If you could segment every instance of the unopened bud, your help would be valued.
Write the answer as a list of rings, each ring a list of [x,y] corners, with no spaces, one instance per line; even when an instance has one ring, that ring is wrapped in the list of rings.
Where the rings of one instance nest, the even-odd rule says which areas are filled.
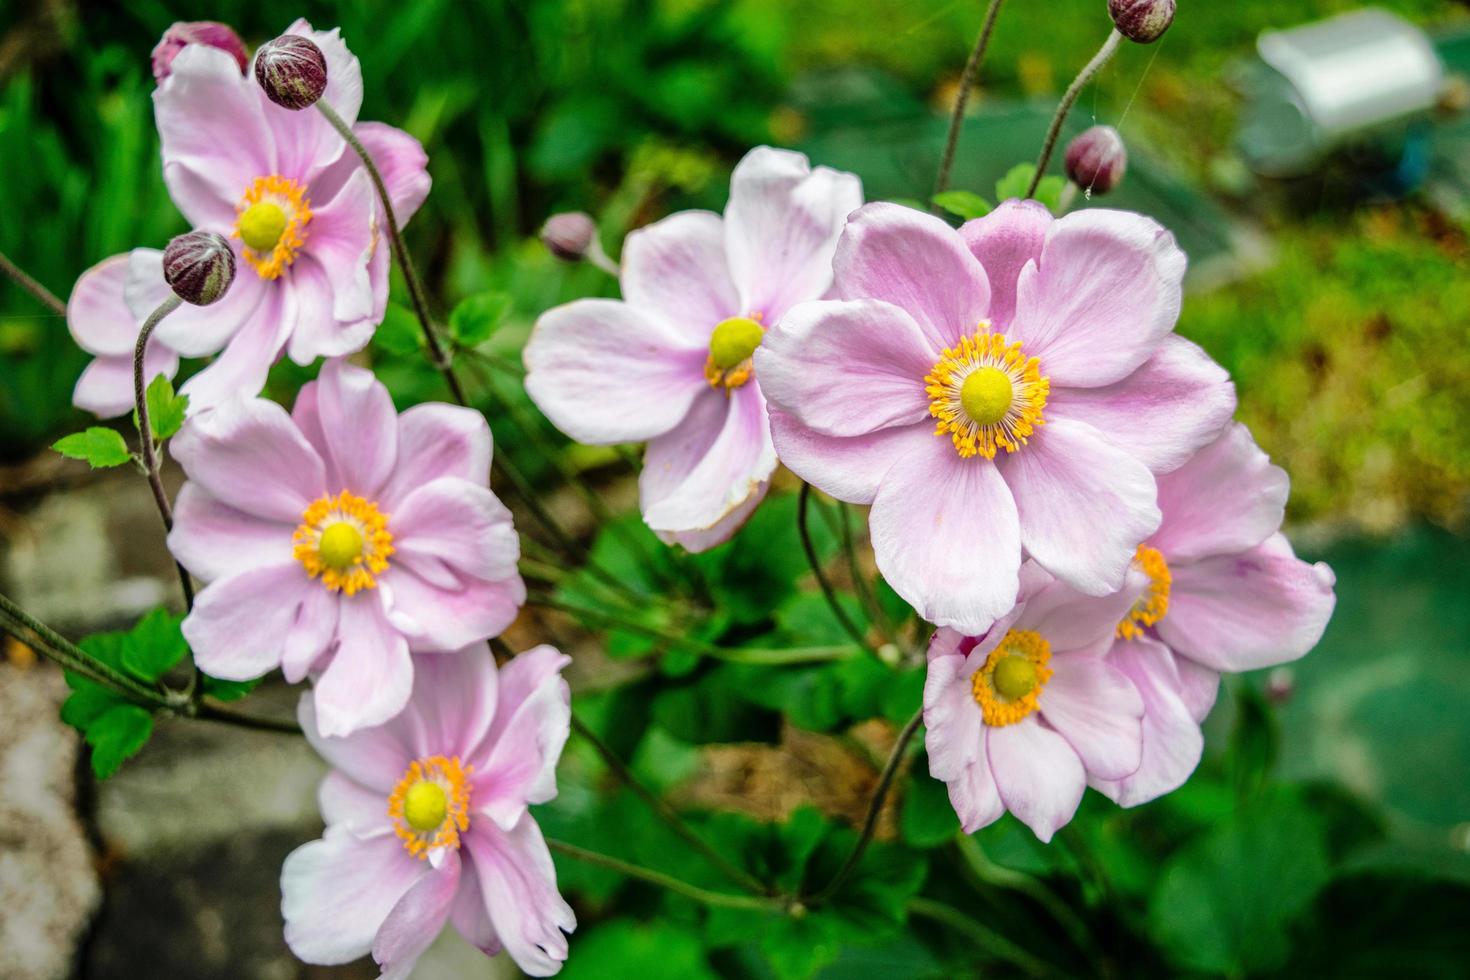
[[[1065,169],[1072,182],[1089,194],[1106,194],[1121,182],[1127,167],[1126,149],[1118,131],[1111,126],[1099,125],[1090,128],[1071,141],[1065,155]]]
[[[541,240],[556,257],[569,262],[579,261],[586,257],[596,238],[597,228],[592,218],[584,212],[572,212],[553,215],[545,223],[541,232]]]
[[[243,42],[233,29],[222,23],[210,21],[176,22],[169,27],[153,50],[151,56],[152,70],[156,81],[161,84],[171,73],[173,59],[189,44],[202,44],[220,49],[233,57],[243,75],[248,64],[249,54]]]
[[[1130,40],[1142,44],[1148,44],[1157,41],[1171,26],[1176,10],[1176,0],[1109,0],[1109,13],[1118,32]]]
[[[235,277],[236,259],[228,241],[216,232],[194,231],[177,236],[171,240],[163,253],[163,276],[177,296],[194,305],[203,306],[212,304],[225,295]]]
[[[288,109],[297,110],[308,108],[319,100],[326,89],[328,78],[326,61],[319,47],[305,36],[287,34],[267,43],[256,52],[255,77],[269,99],[276,104]]]

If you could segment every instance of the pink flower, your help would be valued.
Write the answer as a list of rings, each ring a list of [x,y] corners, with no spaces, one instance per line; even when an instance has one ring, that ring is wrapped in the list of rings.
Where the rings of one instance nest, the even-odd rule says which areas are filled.
[[[1143,763],[1135,774],[1120,780],[1097,779],[1093,785],[1122,805],[1132,807],[1180,787],[1199,762],[1204,742],[1199,727],[1215,702],[1221,672],[1238,672],[1276,666],[1302,657],[1318,643],[1335,606],[1334,575],[1326,563],[1309,564],[1298,559],[1280,529],[1289,487],[1287,473],[1270,463],[1244,425],[1234,424],[1183,466],[1158,481],[1163,524],[1139,549],[1134,565],[1150,579],[1146,592],[1118,625],[1112,659],[1134,682],[1145,702]]]
[[[322,733],[335,736],[389,720],[404,708],[415,672],[409,652],[453,651],[496,634],[513,622],[526,591],[517,569],[519,549],[510,513],[487,487],[492,445],[485,418],[467,408],[425,403],[397,415],[385,387],[367,371],[335,359],[324,366],[319,380],[302,388],[292,413],[265,399],[236,399],[190,419],[171,445],[188,478],[177,498],[169,549],[188,570],[207,583],[182,626],[200,668],[213,676],[244,680],[280,667],[291,683],[313,673]]]
[[[523,972],[536,977],[556,974],[568,953],[566,933],[576,928],[574,913],[557,892],[554,867],[543,836],[527,806],[552,800],[556,794],[555,767],[570,729],[569,689],[559,672],[571,659],[544,645],[516,656],[498,672],[486,646],[480,642],[454,656],[420,657],[409,707],[392,722],[344,738],[326,737],[319,729],[314,695],[303,696],[299,714],[309,740],[334,768],[320,786],[319,801],[326,828],[322,837],[288,855],[281,871],[286,944],[304,961],[317,964],[343,964],[371,952],[386,978],[405,978],[447,921],[487,956],[506,950]]]
[[[802,478],[839,499],[871,506],[870,527],[880,572],[930,622],[978,635],[1014,605],[1023,553],[1084,593],[1102,596],[1120,589],[1136,546],[1159,526],[1154,474],[1179,465],[1219,431],[1235,407],[1228,376],[1197,347],[1171,334],[1179,310],[1185,259],[1168,232],[1147,217],[1091,208],[1054,221],[1038,203],[1011,202],[956,231],[938,219],[894,204],[869,204],[851,217],[834,259],[837,300],[803,304],[787,313],[754,356],[770,406],[774,442],[781,459]]]
[[[190,44],[177,53],[154,95],[166,184],[175,203],[195,229],[219,232],[236,246],[239,272],[225,298],[208,307],[178,309],[160,324],[150,345],[187,357],[220,356],[185,384],[193,412],[213,406],[237,394],[250,396],[262,390],[269,367],[283,351],[299,364],[362,349],[386,310],[389,256],[375,192],[359,159],[317,111],[292,112],[272,104],[230,53],[205,44]],[[139,260],[136,253],[121,287],[126,302],[92,306],[67,318],[78,343],[104,360],[114,358],[115,344],[99,344],[98,335],[121,336],[129,323],[133,331],[167,293],[152,259]],[[380,123],[357,123],[353,128],[381,169],[400,222],[406,221],[427,196],[429,182],[423,150],[411,136]],[[316,32],[300,20],[289,31],[311,37],[323,50],[331,72],[325,97],[349,124],[356,122],[363,89],[360,65],[335,32]],[[112,384],[117,373],[110,363],[90,371],[76,394],[78,406],[109,415],[131,404],[131,395]],[[75,291],[102,296],[119,292],[115,268],[101,284],[87,279],[113,267],[106,262],[85,274]]]
[[[777,462],[757,371],[753,376],[751,356],[764,334],[794,304],[826,295],[832,283],[831,256],[845,217],[863,201],[857,177],[821,167],[813,169],[802,154],[759,146],[746,155],[732,174],[730,197],[723,217],[704,211],[682,211],[627,236],[620,277],[624,300],[584,299],[550,310],[540,318],[524,353],[529,396],[558,428],[581,443],[649,442],[639,488],[643,517],[661,539],[699,552],[731,537],[763,498]]]
[[[177,54],[190,44],[201,44],[215,47],[231,55],[243,75],[249,60],[249,52],[235,31],[226,24],[210,21],[176,22],[169,27],[151,53],[151,67],[156,81],[161,82],[171,74],[172,63]]]
[[[1028,562],[1021,572],[1023,594],[1019,605],[978,638],[941,627],[931,640],[923,710],[931,775],[947,783],[950,799],[966,834],[996,821],[1007,809],[1047,842],[1076,812],[1089,779],[1126,777],[1140,766],[1144,704],[1130,680],[1106,658],[1118,620],[1144,587],[1140,576],[1132,576],[1126,589],[1106,598],[1087,597]]]

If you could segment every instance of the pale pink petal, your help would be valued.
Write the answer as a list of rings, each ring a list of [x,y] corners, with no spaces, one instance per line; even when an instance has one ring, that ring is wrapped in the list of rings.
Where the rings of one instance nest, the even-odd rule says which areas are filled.
[[[1037,201],[1012,199],[1001,203],[988,215],[965,223],[959,231],[967,246],[985,269],[991,290],[989,317],[995,330],[1004,333],[1008,331],[1015,315],[1017,285],[1022,270],[1028,262],[1039,262],[1047,230],[1053,220],[1049,210]]]
[[[965,656],[946,655],[929,658],[923,697],[925,736],[930,775],[937,779],[948,782],[957,778],[983,754],[982,713],[974,698],[971,686],[972,671],[967,668]],[[939,633],[958,638],[956,631],[941,629]]]
[[[335,320],[350,323],[371,316],[373,309],[373,295],[368,273],[369,261],[377,244],[379,232],[374,227],[378,205],[375,191],[366,171],[359,168],[331,200],[314,206],[309,235],[303,250],[321,265],[331,286],[333,297],[332,315]]]
[[[125,301],[125,290],[133,260],[133,252],[112,256],[86,270],[75,283],[66,305],[67,326],[73,338],[82,349],[96,356],[126,357],[130,360],[134,352],[141,324]],[[160,259],[160,280],[162,284]]]
[[[554,866],[537,823],[527,814],[512,831],[502,831],[492,823],[479,821],[462,840],[469,852],[495,933],[518,967],[529,976],[550,976],[559,971],[569,949],[564,933],[576,929],[575,915],[556,889]]]
[[[388,794],[364,786],[341,771],[333,768],[324,778],[318,789],[318,802],[323,820],[328,826],[341,825],[359,838],[393,833],[393,827],[388,811]]]
[[[998,456],[999,470],[1014,495],[1020,523],[1021,541],[1028,554],[1048,571],[1090,595],[1105,595],[1121,588],[1138,545],[1159,526],[1155,479],[1145,465],[1115,446],[1088,423],[1057,419],[1040,428],[1018,452]]]
[[[197,577],[207,583],[238,572],[288,561],[292,556],[292,535],[297,525],[257,517],[230,506],[214,497],[198,483],[189,481],[182,486],[174,503],[173,516],[174,526],[168,537],[168,547],[175,558]]]
[[[331,360],[324,365],[315,386],[315,403],[331,469],[342,482],[341,490],[347,490],[374,500],[393,471],[398,457],[398,418],[387,388],[370,371],[343,360]],[[399,532],[395,521],[395,535]]]
[[[628,234],[622,253],[620,282],[624,299],[642,318],[658,321],[660,332],[677,339],[678,346],[707,349],[712,329],[722,320],[755,311],[743,310],[725,258],[723,225],[720,216],[704,211],[681,211]]]
[[[421,486],[401,501],[392,515],[391,523],[397,560],[424,558],[438,559],[463,574],[486,580],[504,579],[516,573],[520,544],[513,528],[511,513],[487,487],[454,477],[446,477]]]
[[[479,771],[483,764],[481,746],[497,717],[502,679],[487,645],[482,640],[452,653],[415,658],[414,694],[403,722],[405,729],[411,733],[414,749],[419,756],[439,755],[456,756]]]
[[[1045,638],[1053,651],[1079,651],[1101,655],[1111,645],[1117,626],[1149,584],[1148,575],[1135,568],[1129,568],[1122,590],[1102,597],[1089,596],[1062,580],[1052,580],[1027,599],[1017,618],[1016,629],[1035,631]],[[1034,562],[1028,562],[1026,567],[1037,567]]]
[[[728,513],[718,522],[706,529],[686,531],[653,530],[654,535],[665,544],[680,546],[690,553],[703,552],[727,541],[740,529],[763,500],[769,489],[770,481],[763,481],[745,502]]]
[[[368,151],[386,186],[396,219],[400,227],[405,227],[427,198],[432,182],[427,170],[427,156],[421,144],[416,138],[400,129],[380,122],[358,122],[352,130]],[[355,163],[357,155],[351,154]]]
[[[1109,440],[1144,463],[1157,474],[1177,469],[1202,447],[1214,440],[1229,422],[1236,406],[1235,390],[1227,372],[1192,342],[1171,334],[1147,362],[1118,383],[1096,388],[1054,388],[1044,411],[1048,419],[1070,419],[1087,423],[1106,434]]]
[[[382,585],[389,595],[389,616],[394,629],[404,634],[415,652],[451,651],[502,632],[514,621],[526,597],[525,584],[518,574],[492,582],[458,575],[454,586],[429,581],[423,573],[425,564],[436,560],[400,561],[388,574]]]
[[[1258,448],[1245,425],[1235,423],[1178,469],[1158,480],[1159,503],[1164,521],[1149,542],[1172,563],[1183,563],[1214,555],[1239,553],[1259,545],[1280,528],[1289,491],[1289,478],[1284,470],[1271,464],[1267,455]]]
[[[271,292],[271,284],[257,275],[241,259],[237,264],[237,275],[223,298],[207,306],[183,305],[163,319],[156,328],[149,344],[162,342],[186,357],[200,357],[215,354],[260,313]],[[132,278],[146,277],[146,288],[133,292],[134,300],[154,308],[172,293],[163,279],[160,261],[133,264]],[[130,291],[136,284],[130,281]]]
[[[315,683],[314,696],[318,723],[323,736],[344,736],[363,728],[381,724],[396,716],[408,701],[413,683],[413,665],[405,639],[387,620],[379,597],[373,589],[340,600],[339,647]]]
[[[974,761],[963,769],[957,777],[947,783],[948,796],[959,820],[963,833],[970,834],[998,820],[1005,813],[1005,805],[1000,796],[987,754],[982,743],[982,750]]]
[[[501,945],[486,909],[486,903],[472,862],[465,861],[461,877],[460,887],[451,910],[451,921],[456,929],[469,944],[479,949],[488,956],[496,956],[501,950]]]
[[[1170,792],[1182,785],[1197,766],[1202,755],[1203,739],[1198,723],[1180,696],[1180,681],[1173,654],[1162,644],[1147,638],[1118,642],[1109,654],[1108,661],[1128,676],[1141,695],[1144,703],[1142,761],[1136,772],[1120,780],[1100,779],[1095,771],[1089,773],[1089,784],[1123,807],[1137,806]]]
[[[379,493],[379,503],[390,513],[396,512],[402,500],[419,487],[444,477],[454,477],[481,485],[488,485],[492,450],[492,434],[484,416],[473,409],[446,404],[431,403],[412,406],[397,417],[398,456],[396,466]]]
[[[1257,669],[1296,660],[1318,643],[1335,606],[1334,575],[1325,563],[1309,564],[1294,557],[1283,536],[1277,535],[1258,548],[1238,555],[1224,555],[1171,566],[1172,581],[1168,614],[1155,627],[1163,641],[1180,654],[1216,671],[1234,672]]]
[[[1106,779],[1122,778],[1136,771],[1141,763],[1143,699],[1128,677],[1102,658],[1074,653],[1060,653],[1050,659],[1053,674],[1039,696],[1040,711],[1045,720],[1065,738],[1090,774]]]
[[[1080,803],[1086,787],[1085,770],[1076,752],[1060,734],[1045,727],[1034,714],[1014,724],[987,729],[987,757],[998,792],[1007,809],[1031,829],[1042,842],[1050,842],[1056,831],[1070,821]]]
[[[935,441],[933,424],[927,423],[882,429],[865,435],[847,438],[823,435],[805,426],[772,404],[767,407],[774,446],[781,461],[796,474],[817,488],[840,500],[863,505],[871,504],[884,477],[895,462],[909,453]]]
[[[291,296],[288,353],[294,363],[307,366],[320,357],[336,357],[360,351],[369,341],[381,316],[381,307],[376,304],[372,285],[368,280],[369,257],[363,257],[363,280],[347,288],[353,290],[357,305],[353,309],[357,316],[345,319],[337,317],[337,302],[346,293],[339,291],[327,269],[314,253],[302,252],[282,281]]]
[[[986,274],[957,232],[937,217],[899,205],[881,202],[866,205],[852,215],[838,243],[834,263],[837,290],[841,298],[851,300],[867,298],[886,301],[908,313],[915,320],[932,346],[939,350],[954,345],[961,336],[975,333],[987,314],[990,292]]]
[[[924,379],[939,357],[911,316],[899,308],[878,300],[804,302],[791,310],[766,336],[754,356],[756,375],[767,398],[807,426],[825,435],[860,436],[879,429],[922,421],[930,414]]]
[[[223,503],[259,518],[296,526],[308,506],[326,493],[324,469],[321,460],[281,406],[261,399],[237,399],[210,412],[191,417],[169,446],[190,479]]]
[[[499,704],[492,728],[478,757],[487,751],[472,777],[474,807],[506,831],[514,827],[526,812],[526,806],[548,802],[556,796],[556,766],[570,730],[570,690],[560,671],[572,660],[552,647],[543,645],[515,656],[503,669]]]
[[[552,309],[540,317],[522,355],[528,371],[525,382],[528,395],[555,426],[579,442],[599,444],[649,440],[669,431],[683,419],[696,396],[710,389],[702,370],[708,355],[705,342],[634,310],[630,305],[613,300],[585,299]]]
[[[211,583],[199,592],[192,610],[182,623],[182,632],[193,651],[196,665],[208,675],[229,680],[248,680],[259,677],[280,664],[282,648],[290,632],[306,588],[314,588],[299,563],[289,559],[283,563],[254,568]]]
[[[1007,336],[1024,344],[1025,353],[1040,358],[1042,374],[1051,377],[1053,386],[1096,387],[1121,380],[1153,355],[1178,318],[1186,260],[1170,233],[1151,219],[1134,213],[1087,208],[1058,219],[1049,226],[1039,265],[1026,267],[1019,280],[1015,321]]]
[[[282,652],[281,667],[285,679],[290,683],[300,683],[329,650],[337,636],[341,605],[338,595],[318,583],[307,589]]]
[[[190,411],[198,412],[218,406],[232,398],[254,396],[262,390],[271,367],[282,351],[296,316],[295,297],[278,282],[266,288],[266,294],[260,305],[232,338],[221,355],[182,386],[181,392],[190,395]]]
[[[1211,712],[1216,702],[1220,687],[1220,673],[1175,653],[1174,663],[1179,675],[1180,696],[1195,722],[1202,723]]]
[[[1019,585],[1020,534],[1015,502],[995,466],[985,459],[959,459],[948,439],[935,438],[896,462],[883,479],[870,511],[870,532],[879,570],[894,589],[927,621],[977,636],[1014,606]]]
[[[729,202],[725,210],[725,239],[731,273],[741,293],[741,307],[747,312],[763,312],[767,323],[775,324],[793,304],[823,296],[832,287],[832,257],[847,216],[863,204],[862,183],[855,175],[822,167],[812,168],[804,154],[762,146],[750,150],[732,172]]]
[[[73,405],[102,418],[110,418],[130,413],[135,407],[135,398],[132,355],[97,357],[84,369],[73,392]],[[144,364],[145,377],[151,380],[161,373],[171,378],[177,373],[179,363],[178,354],[161,344],[150,343]]]
[[[681,532],[705,530],[716,525],[757,493],[774,471],[777,461],[769,430],[764,401],[757,386],[747,385],[729,392],[709,388],[678,429],[649,444],[644,473],[653,472],[656,476],[640,480],[640,501],[645,522],[656,531]],[[723,415],[717,433],[710,439],[714,414]]]
[[[446,855],[443,864],[423,875],[405,892],[384,921],[373,942],[372,954],[382,971],[381,980],[406,980],[421,954],[432,944],[447,921],[461,882],[461,860],[457,850],[451,850]]]
[[[314,110],[293,110],[278,106],[268,101],[261,92],[262,111],[276,138],[276,173],[310,183],[318,174],[341,156],[352,152],[322,114]],[[285,33],[307,36],[320,48],[327,62],[328,84],[322,97],[350,127],[355,123],[362,102],[363,86],[360,64],[343,43],[337,28],[329,32],[313,31],[305,20],[297,20]],[[254,68],[253,61],[246,74],[253,82]]]
[[[285,922],[285,939],[292,952],[304,962],[326,965],[346,963],[370,953],[376,933],[396,903],[429,867],[409,853],[393,834],[361,839],[344,828],[329,828],[321,839],[301,846],[288,855],[281,869],[281,909]]]
[[[385,801],[411,764],[418,756],[414,742],[414,733],[408,730],[411,722],[401,715],[387,724],[361,729],[345,737],[328,737],[322,733],[318,720],[315,692],[303,694],[298,704],[298,720],[309,743],[335,770],[339,770],[363,787],[380,793]]]

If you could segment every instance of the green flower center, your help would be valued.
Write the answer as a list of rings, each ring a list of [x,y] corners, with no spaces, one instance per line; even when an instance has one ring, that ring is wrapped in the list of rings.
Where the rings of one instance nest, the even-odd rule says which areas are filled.
[[[362,533],[352,524],[345,522],[338,522],[329,525],[322,530],[318,546],[318,555],[322,564],[338,572],[346,571],[362,557],[365,543]]]
[[[273,201],[265,200],[252,205],[239,214],[237,229],[241,238],[248,247],[259,253],[269,253],[275,248],[285,231],[289,222],[288,214],[281,206]]]
[[[1014,397],[1014,385],[1007,373],[996,367],[987,366],[978,368],[968,375],[962,385],[960,393],[961,405],[967,415],[976,423],[983,426],[996,424],[1005,418],[1011,407]]]
[[[439,827],[444,821],[448,813],[449,798],[446,790],[436,782],[422,780],[409,787],[404,797],[403,808],[403,818],[412,829],[421,833],[426,833]]]
[[[1038,677],[1036,667],[1031,661],[1023,657],[1011,655],[1003,658],[995,665],[992,682],[997,693],[1010,700],[1016,700],[1024,697],[1037,687]]]
[[[716,326],[710,340],[709,359],[719,369],[727,371],[737,367],[750,358],[763,339],[764,329],[756,320],[743,317],[735,317],[723,321]]]

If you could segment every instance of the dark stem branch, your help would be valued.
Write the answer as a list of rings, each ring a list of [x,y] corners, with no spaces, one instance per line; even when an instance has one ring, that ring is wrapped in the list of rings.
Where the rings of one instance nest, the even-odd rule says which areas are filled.
[[[1114,28],[1098,51],[1071,83],[1059,103],[1050,125],[1030,183],[1025,194],[1026,199],[1033,197],[1045,173],[1067,115],[1085,87],[1111,58],[1122,40],[1122,35]]]
[[[907,907],[908,914],[930,919],[965,935],[975,943],[977,951],[1011,963],[1028,975],[1034,977],[1047,977],[1061,975],[1061,973],[994,930],[952,906],[930,899],[919,897],[911,900]]]
[[[934,194],[938,195],[947,189],[970,91],[976,80],[998,16],[1002,0],[990,0],[982,27],[972,51],[964,67],[951,116],[946,142],[935,183]]]
[[[809,564],[827,601],[840,625],[860,647],[876,657],[877,653],[869,643],[865,631],[852,621],[840,603],[833,587],[823,568],[810,535],[809,513],[811,486],[804,482],[799,493],[797,519],[800,538]]]
[[[0,252],[0,269],[20,286],[56,315],[65,316],[67,311],[66,304],[39,282],[22,270],[4,254]]]
[[[546,842],[549,849],[580,861],[606,868],[629,877],[645,881],[707,905],[754,910],[784,911],[786,907],[780,898],[751,895],[734,895],[712,891],[683,881],[661,872],[630,863],[617,858],[548,837]]]

